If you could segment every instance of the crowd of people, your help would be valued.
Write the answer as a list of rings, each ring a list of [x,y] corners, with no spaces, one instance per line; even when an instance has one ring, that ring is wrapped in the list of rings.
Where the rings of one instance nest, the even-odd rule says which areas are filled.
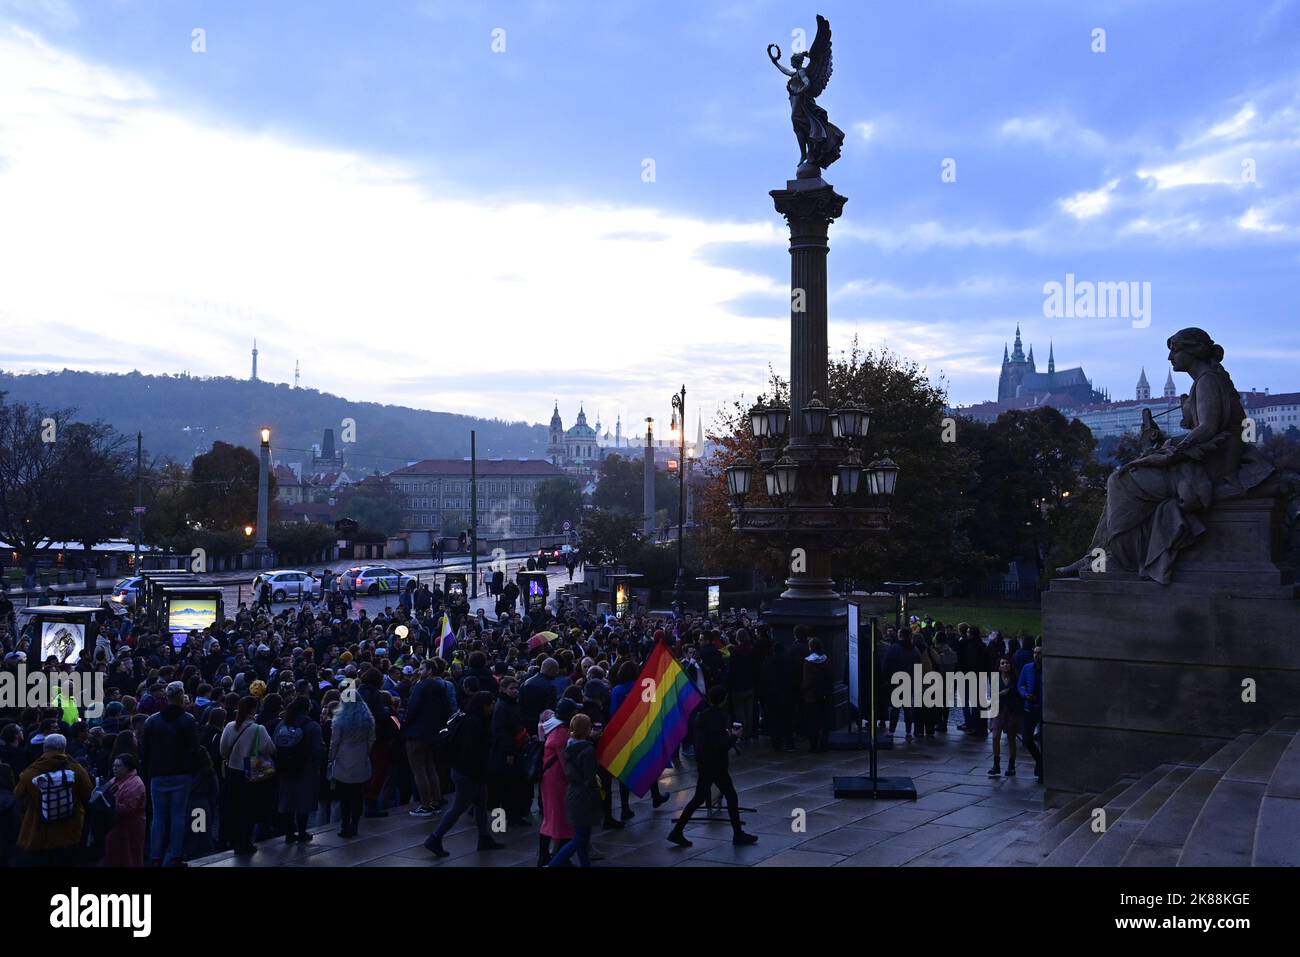
[[[76,663],[29,662],[30,637],[15,633],[13,615],[0,616],[3,666],[102,674],[107,699],[96,712],[28,708],[0,724],[0,864],[178,866],[221,849],[252,856],[263,842],[309,843],[315,828],[336,821],[344,838],[363,833],[367,821],[404,806],[433,827],[425,846],[437,857],[448,853],[442,841],[465,813],[473,814],[480,851],[498,849],[500,828],[538,828],[538,865],[589,864],[593,828],[620,829],[634,816],[633,795],[595,760],[600,735],[629,693],[657,642],[667,643],[706,697],[674,762],[697,770],[697,789],[667,840],[689,846],[684,827],[697,808],[723,796],[737,844],[758,840],[742,830],[728,757],[761,735],[778,751],[794,750],[798,737],[815,753],[828,745],[835,678],[821,641],[801,626],[786,646],[742,610],[708,618],[605,617],[583,607],[561,611],[502,609],[496,619],[457,613],[451,640],[442,638],[447,600],[436,587],[373,616],[332,595],[328,607],[239,608],[233,616],[198,633],[170,635],[147,608],[118,613],[104,605]],[[950,630],[941,626],[889,637],[900,651],[944,664]],[[934,715],[905,713],[907,733],[933,731]],[[647,796],[653,809],[670,799],[656,784]],[[1024,655],[1007,648],[989,648],[969,629],[986,654]]]
[[[923,677],[928,674],[997,675],[984,702],[977,693],[968,695],[961,703],[961,719],[955,730],[974,736],[986,737],[992,732],[993,763],[988,776],[1002,776],[1001,743],[1005,734],[1008,750],[1007,776],[1016,776],[1017,742],[1033,757],[1037,781],[1042,781],[1041,725],[1042,721],[1042,667],[1041,638],[1005,637],[995,630],[985,639],[980,628],[964,622],[953,625],[915,618],[902,628],[886,627],[878,650],[877,729],[895,736],[901,719],[906,740],[949,732],[952,707],[897,707],[891,706],[892,676],[899,673],[911,675],[918,666]],[[989,706],[996,695],[996,707]]]

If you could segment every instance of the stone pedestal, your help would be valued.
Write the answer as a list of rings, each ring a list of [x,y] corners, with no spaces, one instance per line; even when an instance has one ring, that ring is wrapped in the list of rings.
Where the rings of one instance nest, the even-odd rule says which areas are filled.
[[[1206,520],[1207,532],[1177,559],[1172,582],[1165,586],[1126,573],[1088,574],[1077,580],[1055,579],[1043,597],[1045,784],[1053,791],[1101,791],[1125,774],[1142,774],[1162,763],[1199,760],[1242,732],[1263,732],[1300,706],[1300,592],[1291,569],[1277,563],[1281,504],[1271,499],[1245,499],[1220,503]]]
[[[813,636],[821,640],[825,648],[834,681],[833,696],[833,728],[844,728],[850,721],[847,684],[848,634],[847,602],[842,599],[817,600],[780,597],[771,602],[760,618],[769,627],[774,639],[790,647],[796,625],[804,625],[810,628]]]

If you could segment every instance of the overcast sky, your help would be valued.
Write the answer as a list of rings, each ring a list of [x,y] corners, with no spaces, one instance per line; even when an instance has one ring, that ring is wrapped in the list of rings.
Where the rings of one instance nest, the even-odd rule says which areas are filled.
[[[792,176],[797,154],[782,78],[763,52],[774,41],[787,53],[822,11],[834,25],[835,74],[820,102],[848,136],[843,157],[825,175],[850,201],[831,234],[831,348],[885,345],[922,363],[959,404],[994,398],[1002,350],[1018,322],[1042,369],[1052,340],[1059,368],[1081,364],[1097,386],[1129,398],[1142,365],[1157,390],[1166,376],[1164,338],[1181,326],[1202,325],[1224,345],[1237,386],[1300,390],[1300,62],[1297,0],[1114,2],[715,3],[666,0],[459,2],[0,0],[0,366],[8,370],[63,368],[248,376],[251,340],[258,338],[261,378],[289,383],[299,359],[303,384],[356,399],[544,422],[557,398],[568,426],[580,401],[607,423],[669,417],[669,396],[685,381],[692,413],[760,390],[769,367],[788,369],[788,252],[768,192]],[[1149,319],[1045,317],[1043,285],[1070,275],[1078,281],[1150,283]]]

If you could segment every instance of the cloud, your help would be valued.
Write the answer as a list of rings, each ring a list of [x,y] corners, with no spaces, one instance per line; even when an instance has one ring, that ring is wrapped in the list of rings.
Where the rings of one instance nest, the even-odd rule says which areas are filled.
[[[416,392],[430,408],[537,421],[549,414],[548,402],[513,381],[542,368],[562,391],[565,379],[607,383],[632,408],[663,405],[661,370],[700,354],[714,356],[708,386],[721,396],[762,382],[765,368],[743,366],[731,344],[743,338],[754,350],[779,357],[788,344],[788,328],[735,318],[729,302],[772,290],[772,278],[710,260],[718,244],[772,242],[773,224],[718,222],[646,208],[478,199],[451,180],[432,184],[406,165],[383,156],[243,129],[168,101],[138,78],[76,58],[26,31],[0,31],[0,236],[0,312],[8,316],[0,365],[40,364],[83,331],[109,332],[117,347],[101,366],[128,363],[145,371],[177,372],[181,360],[193,375],[246,374],[251,339],[258,338],[262,378],[286,382],[301,359],[304,385],[366,400],[407,403]],[[471,389],[455,379],[467,369],[480,370]],[[46,330],[67,328],[51,343]]]
[[[999,135],[1005,139],[1015,142],[1036,143],[1048,147],[1077,149],[1081,148],[1092,151],[1098,151],[1107,148],[1107,141],[1105,137],[1063,113],[1012,117],[1003,122],[998,129]]]
[[[1097,190],[1080,192],[1059,201],[1059,206],[1066,212],[1080,220],[1089,219],[1102,214],[1110,207],[1111,196],[1121,181],[1117,178],[1111,180]]]
[[[1252,206],[1238,219],[1237,226],[1244,231],[1271,233],[1283,232],[1286,228],[1279,224],[1264,222],[1265,214],[1259,207]]]

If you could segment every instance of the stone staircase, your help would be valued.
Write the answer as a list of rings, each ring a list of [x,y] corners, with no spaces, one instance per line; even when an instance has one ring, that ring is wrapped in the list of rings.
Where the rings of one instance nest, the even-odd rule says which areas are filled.
[[[1194,867],[1199,866],[1300,866],[1300,716],[1287,716],[1264,734],[1246,733],[1228,741],[1200,764],[1165,764],[1140,777],[1126,777],[1099,795],[1083,794],[1058,809],[1032,813],[945,846],[941,860],[913,862],[974,866]],[[1095,810],[1104,809],[1105,831],[1094,830]]]

